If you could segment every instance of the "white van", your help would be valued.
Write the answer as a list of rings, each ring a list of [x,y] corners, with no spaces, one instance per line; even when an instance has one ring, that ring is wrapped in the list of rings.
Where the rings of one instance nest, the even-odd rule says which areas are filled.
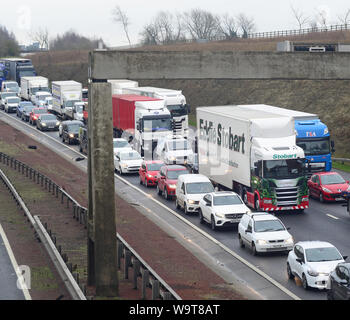
[[[186,215],[190,212],[198,212],[199,208],[199,203],[203,196],[206,194],[214,191],[214,187],[210,181],[206,176],[199,174],[188,174],[184,175],[180,175],[178,178],[176,188],[176,199],[175,203],[177,209],[183,209]]]

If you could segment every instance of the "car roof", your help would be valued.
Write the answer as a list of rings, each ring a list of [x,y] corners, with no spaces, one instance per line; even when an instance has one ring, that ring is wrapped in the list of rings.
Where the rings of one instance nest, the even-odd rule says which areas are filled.
[[[328,171],[330,172],[322,172],[316,173],[321,176],[328,175],[335,175],[333,174],[341,175],[337,172],[333,171]]]
[[[164,161],[160,160],[146,160],[143,162],[147,165],[148,164],[164,164]]]
[[[63,121],[62,124],[83,124],[83,122],[78,120],[65,120],[67,121]],[[42,108],[40,109],[44,109],[46,108]]]
[[[216,197],[221,196],[233,195],[237,195],[238,194],[232,191],[214,191],[216,192],[211,192],[210,194]]]
[[[127,140],[123,138],[113,138],[113,141],[126,141],[127,143]]]
[[[265,213],[264,214],[260,213],[254,213],[256,212],[252,213],[252,215],[251,215],[254,221],[258,221],[275,220],[281,220],[275,216],[271,214]]]
[[[186,170],[188,169],[184,166],[178,165],[167,165],[164,167],[168,168],[166,169],[171,171],[178,170],[182,170],[186,169]]]
[[[210,180],[206,176],[199,174],[185,174],[187,175],[182,175],[178,178],[184,182],[210,182]]]
[[[311,248],[329,247],[334,247],[331,243],[323,241],[300,241],[295,245],[299,245],[306,249]]]

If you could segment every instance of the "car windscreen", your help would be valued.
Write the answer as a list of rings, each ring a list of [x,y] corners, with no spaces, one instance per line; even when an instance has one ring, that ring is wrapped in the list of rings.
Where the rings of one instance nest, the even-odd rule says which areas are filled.
[[[24,107],[24,111],[29,113],[30,112],[33,110],[34,106],[28,106],[30,105]]]
[[[7,101],[9,104],[19,103],[20,102],[19,98],[8,98]]]
[[[47,115],[43,115],[41,116],[41,120],[46,121],[50,121],[57,120],[57,119],[54,115],[48,114]]]
[[[329,175],[322,175],[320,176],[322,184],[324,185],[337,184],[343,184],[347,182],[338,174],[331,174]]]
[[[45,109],[35,109],[33,110],[34,114],[43,114],[47,113],[47,110]]]
[[[83,106],[81,105],[76,105],[75,108],[77,113],[83,113]]]
[[[195,183],[187,183],[186,186],[186,190],[187,194],[196,194],[209,193],[214,191],[213,184],[212,186],[211,182],[197,182]]]
[[[46,98],[52,96],[50,95],[38,95],[37,97],[39,101],[44,101]]]
[[[14,89],[18,89],[18,84],[16,83],[6,83],[6,87],[9,88]]]
[[[7,97],[15,97],[18,95],[14,92],[4,92],[1,94],[1,98],[3,99]]]
[[[254,231],[257,232],[268,232],[281,231],[285,230],[285,228],[279,220],[265,220],[261,221],[255,221],[254,226]]]
[[[26,101],[21,101],[20,104],[20,106],[24,107],[28,106],[32,106],[34,105],[30,102]]]
[[[160,169],[163,165],[164,167],[164,163],[150,163],[152,164],[147,164],[147,167],[148,171],[160,171]]]
[[[238,196],[234,195],[227,195],[223,196],[214,196],[213,202],[214,206],[220,206],[231,205],[235,205],[242,204],[242,202],[240,198]]]
[[[130,147],[129,143],[126,141],[118,140],[120,141],[113,141],[113,147],[116,148],[121,148]]]
[[[167,174],[168,179],[173,180],[179,179],[178,178],[179,176],[183,174],[188,174],[190,173],[186,170],[169,170]]]
[[[125,153],[120,153],[120,159],[123,160],[137,160],[142,159],[139,153],[135,152],[129,152]]]
[[[77,124],[69,124],[68,126],[67,124],[68,130],[69,132],[78,133],[80,128],[83,125]]]
[[[342,260],[343,258],[340,254],[335,247],[322,247],[318,248],[313,248],[305,249],[306,256],[306,260],[309,262],[316,262],[329,261]]]

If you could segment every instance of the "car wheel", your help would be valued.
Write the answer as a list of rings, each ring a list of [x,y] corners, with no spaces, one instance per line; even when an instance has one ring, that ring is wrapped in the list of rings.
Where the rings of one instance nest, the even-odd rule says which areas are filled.
[[[157,186],[157,193],[158,195],[162,195],[162,191],[160,189],[158,183]]]
[[[294,279],[294,276],[291,270],[289,263],[287,261],[287,274],[289,279]]]
[[[324,203],[324,198],[322,193],[321,191],[319,198],[320,202],[323,203]]]
[[[211,228],[214,232],[217,228],[215,222],[215,220],[213,216],[211,216]]]
[[[241,248],[244,248],[245,246],[245,245],[242,238],[240,234],[238,234],[239,242]]]
[[[204,222],[203,214],[201,209],[199,209],[199,220],[202,225]]]
[[[167,193],[167,189],[165,186],[164,191],[164,193],[163,194],[165,199],[168,200],[169,200],[168,191]]]
[[[119,171],[120,175],[124,175],[123,174],[121,167],[119,165]]]
[[[258,253],[256,249],[255,243],[253,241],[252,246],[252,252],[253,256],[256,256]]]
[[[140,176],[139,180],[139,184],[142,185],[143,183],[141,176]]]
[[[179,211],[180,207],[180,206],[178,202],[177,198],[175,199],[175,203],[176,209],[178,209]]]
[[[330,290],[327,290],[327,300],[334,300],[334,297],[333,292],[330,288]]]
[[[81,145],[79,145],[79,152],[83,153],[81,152],[83,151]]]
[[[303,287],[305,290],[309,289],[309,284],[308,286],[307,280],[305,274],[303,274],[302,277],[302,283]]]
[[[186,203],[184,203],[184,214],[187,215],[190,213],[188,212]]]
[[[148,188],[149,187],[148,182],[148,181],[145,177],[145,187]]]

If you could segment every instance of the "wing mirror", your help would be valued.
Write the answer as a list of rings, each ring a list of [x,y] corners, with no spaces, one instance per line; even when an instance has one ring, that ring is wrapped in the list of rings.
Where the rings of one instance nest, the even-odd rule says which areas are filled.
[[[303,263],[303,260],[299,258],[297,258],[296,261],[301,264]]]
[[[345,261],[348,257],[349,256],[343,256],[343,258]]]
[[[251,233],[253,232],[249,229],[246,229],[245,233]]]

